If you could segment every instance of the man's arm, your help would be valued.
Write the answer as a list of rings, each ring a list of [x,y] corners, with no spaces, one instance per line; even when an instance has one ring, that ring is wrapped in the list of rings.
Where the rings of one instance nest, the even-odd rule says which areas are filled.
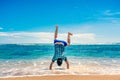
[[[49,69],[52,70],[52,66],[54,62],[51,62]]]
[[[65,61],[67,66],[67,69],[69,69],[69,62],[67,61]]]

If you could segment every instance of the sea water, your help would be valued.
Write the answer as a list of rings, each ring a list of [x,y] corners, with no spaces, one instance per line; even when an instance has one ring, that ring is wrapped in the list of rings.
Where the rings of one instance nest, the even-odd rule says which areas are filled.
[[[56,61],[53,65],[53,66],[52,70],[49,70],[49,66],[52,58],[54,54],[54,45],[52,44],[1,44],[0,47],[0,77],[6,77],[25,76],[34,76],[53,75],[112,75],[116,74],[120,75],[120,45],[114,44],[91,45],[73,45],[66,47],[65,54],[70,64],[70,69],[66,69],[66,65],[64,61],[61,67],[57,66]]]

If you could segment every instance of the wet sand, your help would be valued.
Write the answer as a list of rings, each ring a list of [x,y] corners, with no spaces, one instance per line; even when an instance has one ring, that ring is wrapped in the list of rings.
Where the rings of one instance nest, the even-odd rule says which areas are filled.
[[[36,76],[22,77],[16,77],[4,78],[0,78],[0,80],[120,80],[120,75],[55,75],[53,76]]]

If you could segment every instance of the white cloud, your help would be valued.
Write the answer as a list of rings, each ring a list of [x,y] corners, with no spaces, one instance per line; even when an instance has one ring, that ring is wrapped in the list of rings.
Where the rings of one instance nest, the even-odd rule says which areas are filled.
[[[1,38],[4,37],[9,38],[7,39],[11,41],[10,42],[8,41],[6,42],[13,43],[53,43],[54,37],[54,33],[44,32],[0,32],[0,36]],[[73,34],[73,36],[71,38],[71,43],[74,43],[72,44],[77,43],[94,43],[95,39],[95,34],[91,33],[86,33],[82,34]],[[65,40],[67,40],[67,34],[65,33],[61,34],[58,34],[58,39]],[[5,43],[4,41],[0,41],[0,42],[4,42]],[[2,38],[1,40],[3,40]]]
[[[0,36],[8,36],[8,34],[3,32],[0,32]]]
[[[120,15],[120,11],[116,12],[112,12],[111,10],[106,10],[104,13],[105,15],[110,16],[116,15]]]
[[[21,37],[19,35],[15,35],[17,34],[15,33],[4,32],[0,32],[0,36],[9,37]]]
[[[100,18],[98,19],[104,22],[107,22],[115,24],[120,24],[120,18],[110,17],[103,17],[105,18]]]
[[[106,10],[101,14],[104,16],[97,19],[104,22],[112,23],[115,24],[113,23],[118,24],[120,24],[120,18],[115,16],[119,16],[120,15],[120,11],[115,11],[117,12],[110,10]]]
[[[98,18],[98,20],[104,22],[105,23],[106,22],[107,23],[120,24],[120,18],[119,17],[115,17],[119,15],[120,15],[120,11],[116,12],[114,12],[110,10],[105,10],[107,11],[102,12],[102,16]]]

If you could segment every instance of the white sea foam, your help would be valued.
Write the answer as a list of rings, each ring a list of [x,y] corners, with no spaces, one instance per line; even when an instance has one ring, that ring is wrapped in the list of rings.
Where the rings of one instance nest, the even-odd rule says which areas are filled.
[[[99,75],[97,74],[102,75],[108,74],[111,75],[116,74],[120,74],[120,59],[100,58],[87,58],[73,57],[69,57],[68,59],[70,63],[70,69],[66,69],[66,65],[64,62],[63,65],[60,67],[58,67],[56,63],[53,66],[53,70],[49,70],[49,66],[51,59],[51,57],[47,57],[45,58],[29,60],[0,60],[0,77],[21,76],[31,76],[29,75],[33,76],[40,75],[38,76],[49,75],[71,75],[69,74],[76,75]]]

